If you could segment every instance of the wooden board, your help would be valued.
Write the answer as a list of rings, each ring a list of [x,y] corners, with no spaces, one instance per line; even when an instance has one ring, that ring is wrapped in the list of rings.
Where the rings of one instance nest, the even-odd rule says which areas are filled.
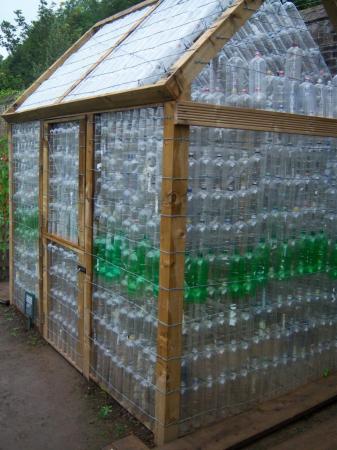
[[[178,437],[177,423],[180,415],[180,382],[181,360],[183,304],[184,280],[184,255],[185,249],[188,170],[188,149],[189,127],[174,124],[174,117],[175,103],[165,103],[164,114],[164,138],[163,161],[162,198],[160,236],[160,287],[158,305],[157,365],[156,370],[156,403],[155,407],[156,423],[155,438],[157,443],[163,443]]]
[[[259,110],[221,106],[190,102],[178,102],[175,114],[175,123],[188,125],[198,126],[228,128],[273,132],[332,137],[337,137],[337,120],[333,119],[292,114]]]
[[[148,447],[138,438],[134,435],[130,435],[117,441],[103,448],[103,450],[148,450]]]
[[[91,322],[92,312],[92,288],[93,266],[92,256],[93,250],[93,206],[94,184],[94,125],[94,115],[91,114],[87,116],[86,129],[86,172],[85,201],[84,242],[85,254],[83,260],[83,264],[86,269],[84,288],[84,311],[83,334],[83,374],[88,380],[90,376],[91,341],[92,321]]]
[[[100,28],[104,25],[113,21],[119,18],[129,14],[145,7],[150,6],[156,3],[158,3],[158,0],[146,0],[144,1],[139,3],[114,15],[105,19],[102,20],[96,23],[93,28]]]
[[[7,112],[2,116],[8,123],[17,123],[32,120],[64,118],[64,117],[83,113],[92,113],[100,111],[106,111],[119,108],[130,108],[138,106],[146,106],[150,104],[162,103],[173,99],[172,94],[166,87],[164,82],[160,82],[152,86],[147,86],[121,91],[108,95],[94,96],[79,100],[71,101],[60,104],[56,104],[38,109],[27,110],[20,113],[14,112]]]
[[[268,434],[328,405],[337,400],[337,375],[335,374],[306,385],[277,399],[269,400],[254,407],[248,412],[232,417],[226,418],[221,422],[199,430],[194,433],[179,439],[169,444],[157,447],[157,450],[194,450],[198,448],[204,450],[226,450],[243,447],[254,442],[259,438]]]
[[[206,64],[217,55],[224,46],[231,38],[261,6],[264,0],[237,0],[231,7],[227,8],[218,20],[211,26],[208,29],[192,46],[188,51],[187,50],[170,69],[171,76],[167,80],[168,89],[173,89],[177,85],[180,93],[176,93],[176,98],[185,91],[198,74],[202,71]]]

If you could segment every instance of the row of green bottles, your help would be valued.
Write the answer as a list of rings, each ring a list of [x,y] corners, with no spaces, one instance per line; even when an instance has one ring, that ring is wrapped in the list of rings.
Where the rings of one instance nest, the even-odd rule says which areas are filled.
[[[327,239],[326,234],[322,231],[318,233],[302,233],[298,239],[294,238],[282,242],[272,239],[268,242],[262,239],[255,248],[248,248],[244,255],[235,250],[234,255],[229,255],[225,252],[216,255],[211,252],[206,256],[201,254],[195,257],[187,255],[185,259],[185,301],[191,303],[204,303],[210,295],[214,297],[221,295],[219,291],[224,285],[231,296],[238,298],[254,294],[258,288],[264,285],[270,280],[285,281],[296,276],[313,274],[320,272],[328,272],[331,277],[337,279],[337,241],[333,243]],[[105,236],[97,236],[94,241],[95,269],[97,274],[102,277],[108,283],[120,284],[129,295],[136,295],[149,289],[150,284],[154,295],[158,295],[160,253],[158,249],[153,249],[146,238],[135,245],[130,245],[130,241],[122,234],[118,234],[108,241]]]
[[[110,242],[103,236],[97,236],[94,242],[95,268],[96,273],[108,283],[120,284],[125,290],[131,296],[148,289],[150,283],[154,295],[158,295],[159,275],[159,261],[160,253],[158,249],[153,249],[145,238],[136,245],[130,245],[130,241],[122,234],[118,234],[113,237]]]
[[[187,256],[185,266],[185,300],[194,303],[202,303],[206,301],[207,297],[220,295],[219,291],[224,285],[231,296],[236,297],[241,297],[254,294],[259,287],[274,279],[281,281],[289,279],[297,276],[327,271],[332,278],[337,278],[337,243],[329,242],[324,232],[306,234],[304,231],[298,239],[293,238],[288,241],[278,242],[275,238],[266,243],[263,238],[255,248],[248,248],[244,255],[236,251],[230,256],[225,252],[215,256],[210,252],[207,256],[201,255],[194,257]]]

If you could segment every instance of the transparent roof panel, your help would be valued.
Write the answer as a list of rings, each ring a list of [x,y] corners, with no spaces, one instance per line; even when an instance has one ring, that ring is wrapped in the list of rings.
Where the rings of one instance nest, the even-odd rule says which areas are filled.
[[[332,78],[330,71],[325,62],[300,13],[292,2],[277,0],[266,0],[262,6],[233,37],[224,47],[217,57],[207,64],[192,85],[192,100],[199,102],[293,113],[315,116],[337,117],[337,77]]]
[[[95,95],[101,95],[144,85],[150,85],[165,77],[174,63],[190,48],[193,43],[220,15],[229,3],[211,0],[164,0],[124,42],[120,45],[87,77],[67,96],[65,100],[73,100]]]
[[[104,54],[111,47],[143,16],[149,11],[150,7],[145,7],[105,25],[101,28],[82,46],[75,52],[45,81],[26,100],[17,110],[19,112],[27,109],[36,108],[56,103],[66,94],[74,83],[81,79],[85,74]]]

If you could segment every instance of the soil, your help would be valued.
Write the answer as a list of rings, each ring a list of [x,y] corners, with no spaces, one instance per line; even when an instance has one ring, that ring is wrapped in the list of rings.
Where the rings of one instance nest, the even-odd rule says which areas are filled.
[[[144,441],[149,447],[153,447],[153,435],[122,407],[93,383],[89,383],[49,345],[44,341],[36,331],[26,331],[25,322],[22,315],[13,308],[0,304],[0,450],[100,450],[114,441],[130,434],[134,434]],[[0,299],[6,297],[6,286],[0,284]]]

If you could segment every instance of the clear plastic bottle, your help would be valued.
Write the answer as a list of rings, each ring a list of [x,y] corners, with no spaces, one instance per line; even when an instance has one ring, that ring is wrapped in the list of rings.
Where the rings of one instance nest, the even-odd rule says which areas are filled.
[[[284,112],[289,110],[287,92],[288,94],[288,80],[285,76],[284,72],[280,71],[279,75],[274,78],[273,83],[273,92],[272,96],[273,110],[277,111]]]
[[[311,82],[310,77],[306,76],[304,82],[300,84],[300,104],[301,112],[305,115],[313,116],[316,115],[316,110],[317,106],[315,86]]]
[[[255,57],[250,61],[249,66],[249,93],[253,96],[258,90],[261,94],[266,95],[266,79],[267,69],[266,62],[259,52],[256,52]]]
[[[315,86],[316,102],[316,115],[323,117],[326,115],[326,99],[325,97],[326,91],[325,87],[321,78],[319,78]]]
[[[290,79],[298,81],[302,79],[303,56],[303,50],[296,45],[294,45],[288,49],[286,55],[285,76]]]

